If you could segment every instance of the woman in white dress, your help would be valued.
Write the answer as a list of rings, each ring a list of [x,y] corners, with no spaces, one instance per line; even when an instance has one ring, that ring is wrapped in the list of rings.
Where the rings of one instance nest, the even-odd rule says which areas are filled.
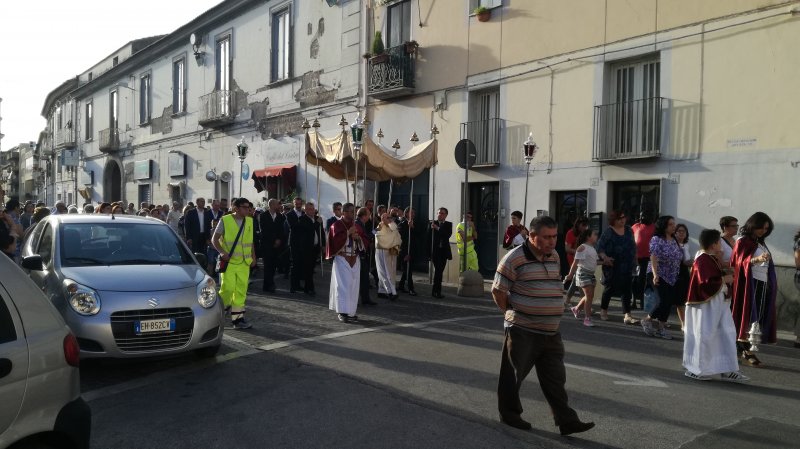
[[[378,296],[387,298],[393,301],[398,297],[395,284],[397,256],[399,252],[402,240],[396,224],[388,213],[381,214],[381,222],[378,224],[375,238],[376,242],[376,251],[375,256],[379,282]]]

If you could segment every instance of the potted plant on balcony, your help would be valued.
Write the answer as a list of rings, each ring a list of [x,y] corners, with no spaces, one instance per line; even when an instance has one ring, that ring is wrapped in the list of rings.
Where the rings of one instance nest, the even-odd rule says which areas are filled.
[[[382,39],[382,35],[380,31],[376,31],[374,37],[372,44],[372,56],[371,61],[375,63],[382,63],[388,60],[389,55],[385,53],[385,49],[384,44]]]
[[[487,8],[484,6],[477,6],[473,11],[473,12],[477,17],[480,22],[487,22],[491,17],[491,10]]]

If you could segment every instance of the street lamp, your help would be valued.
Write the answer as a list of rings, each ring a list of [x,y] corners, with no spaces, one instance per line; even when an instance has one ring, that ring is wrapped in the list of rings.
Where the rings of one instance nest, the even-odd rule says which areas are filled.
[[[353,149],[353,156],[355,163],[354,190],[354,203],[357,204],[358,163],[360,158],[363,142],[363,138],[364,126],[359,113],[351,127],[351,133]],[[347,124],[343,116],[340,125],[343,123]]]
[[[247,156],[248,146],[245,141],[244,137],[242,137],[240,142],[238,143],[236,147],[239,159],[240,159],[240,176],[243,172],[243,166],[246,156]],[[243,176],[241,180],[240,179],[239,193],[238,197],[241,198],[242,196],[242,192]]]
[[[528,220],[527,211],[528,184],[530,169],[530,165],[538,147],[534,141],[533,138],[532,132],[530,132],[528,138],[523,144],[523,156],[525,160],[526,165],[526,183],[525,188],[523,220]]]

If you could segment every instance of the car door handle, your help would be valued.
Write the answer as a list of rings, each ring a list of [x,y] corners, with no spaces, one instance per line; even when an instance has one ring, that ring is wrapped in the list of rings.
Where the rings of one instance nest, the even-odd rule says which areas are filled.
[[[3,359],[0,359],[0,378],[2,378],[10,374],[13,365],[10,359],[5,358],[1,358]]]

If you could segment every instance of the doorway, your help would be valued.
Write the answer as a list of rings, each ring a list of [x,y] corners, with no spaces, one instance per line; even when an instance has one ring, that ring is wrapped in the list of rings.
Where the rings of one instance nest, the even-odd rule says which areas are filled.
[[[568,273],[570,268],[567,262],[565,247],[565,236],[567,231],[573,226],[576,219],[582,216],[587,216],[588,208],[588,203],[587,199],[588,195],[586,190],[579,190],[575,191],[566,191],[552,192],[551,202],[555,207],[554,215],[552,216],[556,221],[558,225],[558,237],[556,247],[556,251],[559,255],[561,262],[560,270],[563,277]]]
[[[499,234],[499,199],[500,187],[499,182],[486,182],[482,183],[469,183],[469,209],[472,213],[478,235],[475,246],[478,258],[479,271],[483,277],[489,279],[493,278],[496,271],[498,260],[498,252],[501,245]],[[463,220],[463,216],[458,218],[459,222]]]
[[[124,199],[121,194],[122,188],[121,172],[118,163],[114,161],[108,161],[105,166],[103,184],[103,198],[101,198],[101,202],[107,202],[120,201]]]
[[[627,218],[627,225],[631,226],[637,221],[641,213],[647,213],[654,217],[659,216],[660,206],[660,196],[661,192],[659,179],[654,181],[644,181],[616,182],[612,183],[612,201],[611,208],[621,210]]]

